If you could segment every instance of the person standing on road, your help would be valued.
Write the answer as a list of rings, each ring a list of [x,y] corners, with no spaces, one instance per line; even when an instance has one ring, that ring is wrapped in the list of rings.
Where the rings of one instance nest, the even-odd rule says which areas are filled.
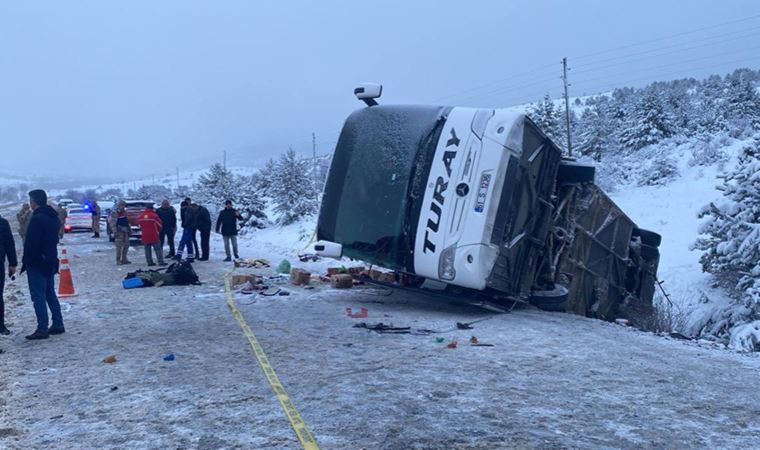
[[[187,203],[181,213],[183,232],[176,253],[176,260],[181,261],[182,259],[183,251],[187,251],[187,260],[191,262],[194,260],[194,254],[193,242],[197,226],[197,213],[195,209],[190,206],[190,203]],[[189,198],[184,201],[187,202]]]
[[[183,230],[185,228],[184,223],[185,212],[191,207],[192,201],[190,197],[186,197],[184,201],[181,204],[181,217]],[[192,235],[192,242],[194,250],[195,255],[200,255],[199,249],[198,242],[197,242],[195,230]],[[183,207],[184,204],[184,209]]]
[[[177,226],[176,209],[170,205],[169,199],[164,199],[160,207],[156,211],[162,223],[161,231],[159,236],[162,252],[165,241],[168,240],[169,248],[169,252],[166,256],[169,258],[175,257],[175,242],[174,242]]]
[[[0,335],[7,335],[11,332],[6,328],[5,321],[5,312],[3,294],[5,279],[5,261],[7,258],[8,264],[8,277],[12,278],[15,274],[17,266],[17,259],[15,243],[9,222],[0,216]]]
[[[27,231],[27,238],[24,244],[21,273],[27,272],[29,289],[37,320],[37,330],[32,334],[25,337],[30,340],[46,339],[52,334],[63,334],[65,330],[59,301],[55,292],[55,274],[58,273],[59,265],[57,250],[59,239],[60,222],[57,211],[47,204],[47,195],[44,190],[31,190],[29,194],[31,208],[33,212]],[[52,317],[52,326],[49,327],[48,308]]]
[[[243,220],[242,216],[234,209],[231,200],[225,200],[225,207],[219,214],[216,224],[216,232],[222,234],[224,242],[226,257],[224,261],[227,262],[231,261],[230,243],[231,243],[235,259],[239,259],[238,250],[237,237],[238,231],[237,220]]]
[[[92,228],[93,234],[92,238],[100,238],[100,223],[101,209],[96,200],[93,200],[91,205],[92,223]]]
[[[20,211],[16,215],[19,226],[18,230],[23,242],[25,240],[28,224],[31,217],[32,211],[28,203],[24,203]]]
[[[162,228],[162,223],[160,218],[154,210],[153,204],[148,204],[145,210],[140,215],[138,221],[141,231],[141,239],[144,245],[146,260],[148,266],[155,266],[152,256],[152,250],[155,250],[156,255],[159,265],[164,266],[163,251],[159,238]]]
[[[60,224],[59,229],[59,241],[63,238],[65,231],[65,222],[68,215],[67,209],[59,205],[57,205],[55,210],[57,214]]]
[[[201,205],[193,204],[193,206],[196,210],[197,216],[198,229],[200,234],[201,242],[201,255],[199,259],[201,261],[209,261],[210,241],[210,236],[212,224],[210,213],[208,209]]]
[[[119,200],[116,209],[113,210],[109,218],[110,226],[113,231],[116,250],[116,261],[117,265],[132,264],[127,258],[131,231],[126,208],[126,202],[123,200]]]

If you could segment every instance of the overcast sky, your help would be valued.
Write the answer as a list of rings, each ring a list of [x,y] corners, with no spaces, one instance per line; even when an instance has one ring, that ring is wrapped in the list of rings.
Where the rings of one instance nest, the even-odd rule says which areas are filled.
[[[506,106],[534,101],[547,92],[557,97],[561,95],[560,58],[569,57],[571,97],[628,85],[640,86],[649,81],[727,72],[736,67],[760,68],[760,2],[756,1],[611,1],[417,1],[359,2],[355,1],[271,2],[247,1],[56,1],[7,1],[0,3],[0,170],[32,175],[58,173],[119,179],[201,167],[221,158],[226,148],[230,163],[255,165],[291,146],[304,155],[311,153],[311,133],[316,131],[319,154],[329,152],[346,115],[362,105],[351,95],[355,84],[366,80],[384,83],[383,103],[429,103]]]

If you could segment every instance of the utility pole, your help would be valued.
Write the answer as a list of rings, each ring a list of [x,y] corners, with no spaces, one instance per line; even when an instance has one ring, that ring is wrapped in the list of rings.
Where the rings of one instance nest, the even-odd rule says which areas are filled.
[[[568,91],[567,65],[567,58],[564,56],[562,60],[563,74],[562,78],[564,86],[565,113],[566,117],[567,146],[568,156],[572,157],[571,129],[570,122],[569,100]]]
[[[179,193],[180,184],[180,180],[179,169],[180,168],[176,167],[176,180],[177,190]]]
[[[315,132],[312,132],[312,139],[313,161],[313,176],[314,190],[317,202],[319,202],[318,174],[318,168],[316,152],[316,136]]]
[[[226,150],[224,150],[223,153],[223,167],[226,171]]]

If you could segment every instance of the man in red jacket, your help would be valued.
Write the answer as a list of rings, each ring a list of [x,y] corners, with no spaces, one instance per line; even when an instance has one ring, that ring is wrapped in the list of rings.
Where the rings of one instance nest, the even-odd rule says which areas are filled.
[[[160,243],[160,232],[162,228],[162,223],[152,204],[149,204],[146,208],[140,215],[138,219],[138,223],[141,229],[141,239],[144,245],[146,258],[148,266],[153,266],[157,265],[153,262],[151,249],[155,250],[159,265],[164,266],[166,265],[163,259],[163,252]]]

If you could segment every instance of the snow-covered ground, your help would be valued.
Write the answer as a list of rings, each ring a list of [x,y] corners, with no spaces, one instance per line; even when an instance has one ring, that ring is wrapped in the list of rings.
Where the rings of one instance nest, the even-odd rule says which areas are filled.
[[[745,141],[735,140],[723,149],[730,158],[725,163],[706,166],[693,166],[689,164],[691,153],[684,148],[676,158],[680,175],[665,185],[649,186],[623,186],[610,193],[613,199],[640,227],[656,231],[662,235],[661,258],[658,273],[665,290],[671,297],[679,314],[683,317],[683,333],[695,335],[716,310],[727,306],[730,301],[723,289],[715,286],[711,275],[703,272],[699,259],[702,252],[690,249],[698,237],[698,228],[701,221],[698,217],[699,212],[707,203],[719,201],[722,194],[717,188],[723,168],[735,164],[736,156]]]
[[[236,295],[236,300],[320,446],[327,449],[554,448],[753,448],[760,433],[760,393],[755,389],[760,359],[707,345],[669,339],[608,323],[570,315],[525,309],[497,316],[478,309],[367,287],[341,291],[320,283],[310,290],[282,284],[291,295],[271,297]],[[112,244],[83,234],[66,236],[78,297],[64,300],[67,334],[31,343],[22,338],[35,324],[23,277],[9,286],[9,325],[14,335],[0,338],[2,373],[0,380],[0,448],[252,448],[263,449],[298,448],[298,444],[243,335],[225,304],[222,277],[229,266],[221,262],[223,251],[215,235],[211,262],[194,264],[204,285],[123,290],[119,285],[126,269],[115,266]],[[311,230],[306,224],[265,230],[245,239],[240,256],[267,258],[276,264],[282,258],[318,273],[329,263],[297,264],[294,255],[308,242]],[[352,327],[362,320],[438,331],[428,335],[381,335]],[[353,319],[346,316],[345,308],[369,308],[368,319]],[[455,330],[455,322],[468,322],[487,317],[468,331]],[[142,250],[133,251],[131,271],[141,266]],[[494,347],[471,347],[468,342],[472,335]],[[118,357],[114,365],[101,362],[109,354]],[[445,348],[453,338],[459,342],[458,349]],[[176,361],[163,361],[164,354],[175,353]],[[256,271],[271,276],[271,268]]]

